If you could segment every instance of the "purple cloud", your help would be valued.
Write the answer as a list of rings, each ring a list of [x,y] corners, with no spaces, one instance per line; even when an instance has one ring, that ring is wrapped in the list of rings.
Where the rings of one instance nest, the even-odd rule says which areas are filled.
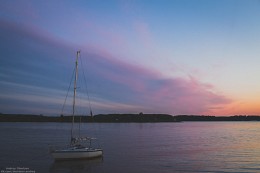
[[[86,66],[86,76],[89,83],[90,96],[93,101],[93,107],[96,113],[139,113],[137,112],[154,113],[187,114],[195,114],[210,113],[212,107],[220,107],[231,102],[231,100],[220,94],[214,92],[214,87],[210,84],[206,84],[193,77],[183,78],[166,78],[160,72],[137,65],[122,61],[100,48],[95,50],[81,47],[82,57]],[[0,20],[1,49],[0,58],[1,62],[0,77],[0,86],[6,93],[0,95],[0,103],[6,103],[0,108],[8,113],[7,109],[21,111],[21,109],[16,109],[18,101],[20,104],[23,99],[29,104],[23,105],[22,113],[41,113],[40,110],[50,110],[59,109],[57,100],[61,98],[61,93],[65,93],[68,81],[71,75],[73,68],[74,60],[76,49],[68,43],[58,39],[49,33],[41,29],[34,26],[20,26],[14,23]],[[49,101],[48,91],[52,92],[53,101]],[[53,90],[63,90],[56,95]],[[42,100],[42,104],[36,104],[35,99],[38,101]],[[30,102],[35,104],[33,110],[31,108]],[[15,92],[9,90],[10,85]],[[54,103],[54,107],[47,103]],[[38,89],[42,88],[42,93]],[[19,93],[16,98],[15,93]],[[18,86],[27,86],[22,88]],[[26,92],[21,89],[27,89]]]
[[[165,78],[160,72],[142,67],[134,64],[130,64],[119,60],[107,54],[100,54],[98,60],[94,62],[95,66],[101,68],[101,70],[96,70],[99,76],[111,82],[111,86],[105,84],[107,91],[114,95],[114,101],[117,102],[117,98],[124,98],[119,100],[124,103],[132,105],[132,109],[129,109],[128,112],[146,111],[150,113],[157,112],[161,113],[184,114],[210,114],[212,107],[216,106],[220,107],[226,104],[232,103],[230,99],[218,93],[214,92],[214,86],[210,84],[201,82],[197,79],[191,76],[187,78]],[[113,85],[121,88],[120,93],[115,89],[113,89]]]

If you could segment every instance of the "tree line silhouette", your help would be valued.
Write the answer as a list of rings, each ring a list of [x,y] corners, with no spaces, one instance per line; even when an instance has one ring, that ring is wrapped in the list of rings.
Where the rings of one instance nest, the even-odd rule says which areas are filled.
[[[256,115],[243,115],[225,116],[191,115],[177,115],[173,116],[168,114],[143,114],[142,112],[138,114],[100,114],[92,116],[88,116],[78,115],[74,117],[76,123],[77,122],[132,122],[175,122],[196,121],[260,121],[260,116]],[[72,116],[66,116],[62,115],[58,116],[31,115],[21,114],[0,114],[0,122],[72,122]]]

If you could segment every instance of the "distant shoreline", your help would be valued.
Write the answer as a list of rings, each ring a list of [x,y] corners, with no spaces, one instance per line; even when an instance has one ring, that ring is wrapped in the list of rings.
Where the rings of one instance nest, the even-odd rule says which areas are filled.
[[[216,116],[194,115],[175,115],[175,116],[167,114],[99,114],[92,117],[90,116],[78,116],[80,115],[75,116],[75,122],[89,122],[112,123],[124,123],[133,122],[137,123],[154,122],[173,122],[196,121],[260,121],[260,115],[245,115],[223,116]],[[38,115],[16,114],[0,114],[0,122],[71,122],[73,116],[50,116]]]

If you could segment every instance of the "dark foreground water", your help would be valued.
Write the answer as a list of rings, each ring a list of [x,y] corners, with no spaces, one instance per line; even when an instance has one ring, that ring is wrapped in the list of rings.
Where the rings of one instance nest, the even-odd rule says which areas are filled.
[[[88,172],[93,173],[159,173],[186,172],[260,172],[260,122],[186,122],[182,123],[116,123],[82,124],[82,133],[87,133],[100,139],[99,142],[104,150],[104,155],[103,159],[60,162],[54,162],[48,153],[49,145],[56,145],[69,142],[70,124],[64,123],[0,123],[0,169],[1,173],[7,172],[34,173],[84,173]]]

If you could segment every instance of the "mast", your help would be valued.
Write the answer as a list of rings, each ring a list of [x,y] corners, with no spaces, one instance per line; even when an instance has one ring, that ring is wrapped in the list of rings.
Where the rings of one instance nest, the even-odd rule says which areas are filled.
[[[72,117],[72,121],[71,136],[71,143],[73,139],[73,135],[74,121],[75,110],[76,98],[76,92],[77,86],[78,70],[78,59],[80,52],[81,51],[77,51],[77,53],[75,65],[75,73],[74,84],[74,88],[73,103],[73,108]]]

